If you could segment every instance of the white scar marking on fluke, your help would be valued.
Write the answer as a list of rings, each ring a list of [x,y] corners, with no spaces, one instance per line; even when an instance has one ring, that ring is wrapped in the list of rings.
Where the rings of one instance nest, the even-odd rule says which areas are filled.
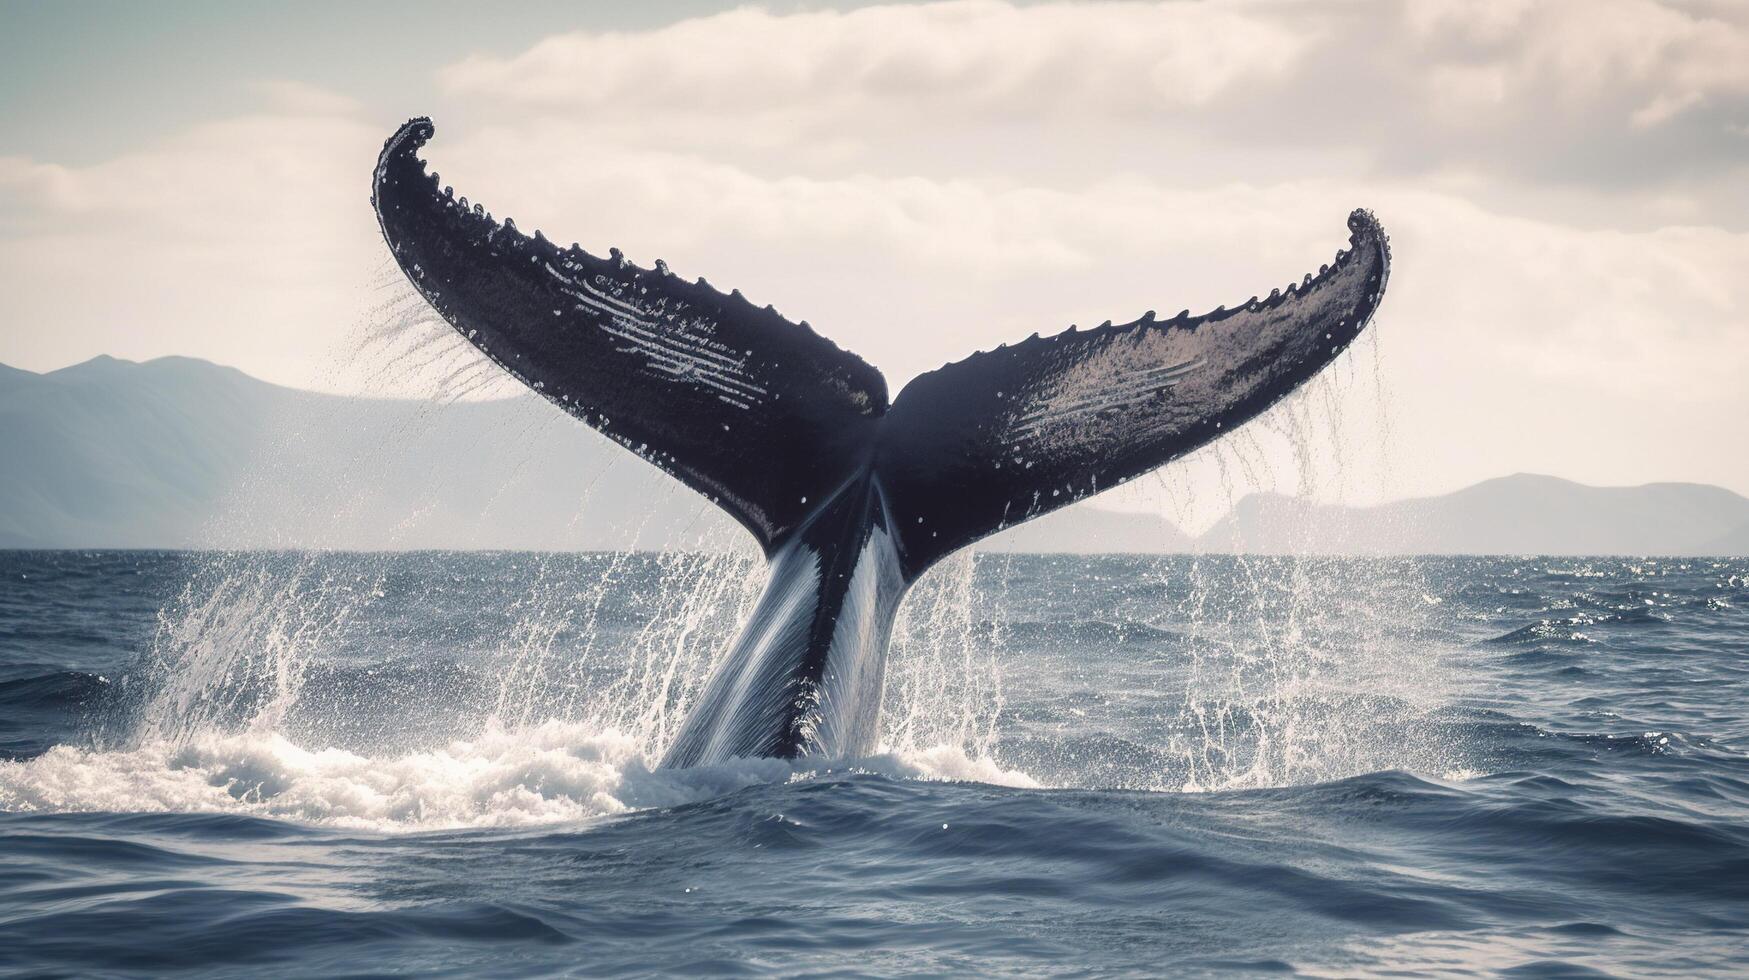
[[[577,310],[601,314],[600,329],[627,342],[630,346],[615,346],[618,351],[643,356],[652,372],[670,381],[712,389],[719,401],[742,410],[761,404],[768,389],[747,379],[745,360],[725,355],[710,338],[709,331],[696,328],[709,322],[697,317],[689,321],[671,313],[659,313],[628,304],[558,270],[546,262],[546,271],[562,284],[560,291],[577,300]]]
[[[632,343],[632,347],[619,349],[639,353],[648,359],[652,368],[676,381],[706,386],[719,392],[719,399],[743,409],[762,402],[760,396],[766,393],[764,389],[725,371],[710,361],[688,349],[686,345],[672,334],[658,334],[639,327],[618,317],[602,324],[602,330]]]
[[[1036,403],[1016,421],[1016,435],[1036,435],[1041,428],[1132,404],[1139,396],[1149,396],[1176,386],[1184,377],[1203,365],[1204,361],[1200,356],[1191,360],[1148,368],[1114,383],[1105,383],[1108,373],[1103,370],[1086,370],[1079,382],[1057,390],[1052,397]]]

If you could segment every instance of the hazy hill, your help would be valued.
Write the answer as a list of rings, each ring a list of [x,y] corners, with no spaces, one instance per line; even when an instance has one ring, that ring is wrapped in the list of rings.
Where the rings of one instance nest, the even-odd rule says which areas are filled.
[[[1712,539],[1700,548],[1701,552],[1710,555],[1734,555],[1738,556],[1749,555],[1749,523],[1745,523],[1732,531]]]
[[[1576,554],[1745,554],[1749,499],[1725,489],[1702,484],[1658,483],[1635,487],[1592,487],[1549,476],[1519,474],[1490,480],[1450,494],[1362,508],[1324,506],[1276,495],[1256,495],[1243,499],[1232,513],[1197,540],[1203,550],[1330,553]]]
[[[455,404],[336,397],[282,388],[204,361],[170,357],[141,364],[104,357],[43,375],[9,369],[0,372],[0,547],[166,547],[527,548],[582,549],[681,544],[733,526],[691,493],[533,397]]]
[[[449,404],[327,396],[284,388],[193,358],[165,358],[141,364],[104,357],[41,375],[0,365],[0,547],[260,547],[584,549],[713,545],[745,540],[728,519],[686,489],[533,397]],[[1075,506],[988,539],[985,549],[1013,551],[1228,551],[1353,553],[1749,554],[1749,499],[1720,488],[1686,483],[1600,489],[1545,476],[1515,475],[1445,495],[1364,508],[1332,507],[1275,495],[1247,496],[1223,521],[1193,541],[1161,517]]]

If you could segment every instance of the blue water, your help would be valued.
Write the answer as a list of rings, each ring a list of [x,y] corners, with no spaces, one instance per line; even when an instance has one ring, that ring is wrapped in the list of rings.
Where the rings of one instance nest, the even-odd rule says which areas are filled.
[[[887,975],[921,973],[1643,976],[1749,971],[1749,561],[1581,559],[1332,560],[982,556],[934,572],[905,611],[889,680],[883,753],[869,759],[739,763],[679,773],[649,768],[759,582],[748,559],[712,556],[0,554],[0,971],[55,974],[282,972],[302,975],[632,973]]]

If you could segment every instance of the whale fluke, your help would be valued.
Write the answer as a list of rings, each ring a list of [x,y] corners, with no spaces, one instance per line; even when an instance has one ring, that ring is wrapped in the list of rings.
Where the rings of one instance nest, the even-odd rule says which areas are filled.
[[[613,250],[606,260],[493,221],[483,208],[439,191],[416,154],[435,132],[428,118],[410,120],[385,144],[374,174],[372,200],[386,241],[414,287],[459,333],[533,390],[713,501],[755,536],[772,566],[772,578],[747,627],[713,674],[664,761],[687,766],[737,755],[859,754],[874,749],[886,646],[894,614],[908,585],[941,558],[984,537],[1143,474],[1235,429],[1314,375],[1354,341],[1376,310],[1389,276],[1387,237],[1368,211],[1350,214],[1348,247],[1316,275],[1238,307],[1160,321],[1151,311],[1131,322],[1039,336],[970,356],[912,380],[890,405],[884,377],[862,359],[772,309],[673,274],[661,260],[644,270]]]
[[[1308,380],[1355,340],[1375,310],[1389,273],[1387,237],[1369,212],[1356,211],[1351,216],[1348,256],[1310,284],[1239,308],[1161,322],[1149,313],[1132,322],[1038,337],[972,356],[916,378],[901,391],[883,423],[879,470],[901,530],[905,567],[912,578],[938,559],[1000,528],[1028,520],[1146,473],[1238,427]]]
[[[604,260],[577,248],[562,250],[543,237],[531,238],[431,192],[416,152],[434,133],[429,120],[416,118],[387,141],[376,170],[372,196],[384,237],[414,286],[448,322],[520,381],[716,503],[749,530],[768,553],[812,510],[802,499],[821,501],[866,461],[871,428],[888,407],[885,380],[873,367],[805,327],[668,272],[665,263],[644,270],[614,253]]]

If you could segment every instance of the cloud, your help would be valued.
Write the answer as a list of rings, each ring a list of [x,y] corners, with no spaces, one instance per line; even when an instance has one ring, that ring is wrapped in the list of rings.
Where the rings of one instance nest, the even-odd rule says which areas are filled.
[[[303,82],[292,80],[277,79],[258,82],[253,86],[264,98],[270,111],[296,116],[346,116],[359,114],[364,107],[360,101],[350,96]]]
[[[1286,151],[1291,160],[1322,173],[1416,174],[1467,169],[1534,183],[1649,186],[1709,175],[1749,175],[1737,127],[1749,118],[1749,14],[1711,14],[1656,0],[1328,0],[1012,5],[991,0],[785,14],[747,8],[640,33],[575,33],[547,39],[514,56],[473,56],[440,73],[451,94],[508,112],[586,122],[617,141],[640,140],[671,147],[776,147],[815,162],[846,146],[857,155],[903,155],[908,161],[964,154],[963,126],[997,134],[1027,133],[1046,159],[1116,157],[1123,165],[1212,180],[1232,168],[1234,152]]]
[[[1154,112],[1163,106],[1198,106],[1246,82],[1283,75],[1312,39],[1250,7],[1184,3],[1014,6],[990,0],[779,14],[746,7],[644,33],[578,33],[550,38],[511,58],[473,57],[445,70],[440,77],[450,89],[533,106],[626,113],[654,110],[668,114],[867,111],[878,107],[931,115],[957,111],[996,115],[1094,111],[1114,115]]]

